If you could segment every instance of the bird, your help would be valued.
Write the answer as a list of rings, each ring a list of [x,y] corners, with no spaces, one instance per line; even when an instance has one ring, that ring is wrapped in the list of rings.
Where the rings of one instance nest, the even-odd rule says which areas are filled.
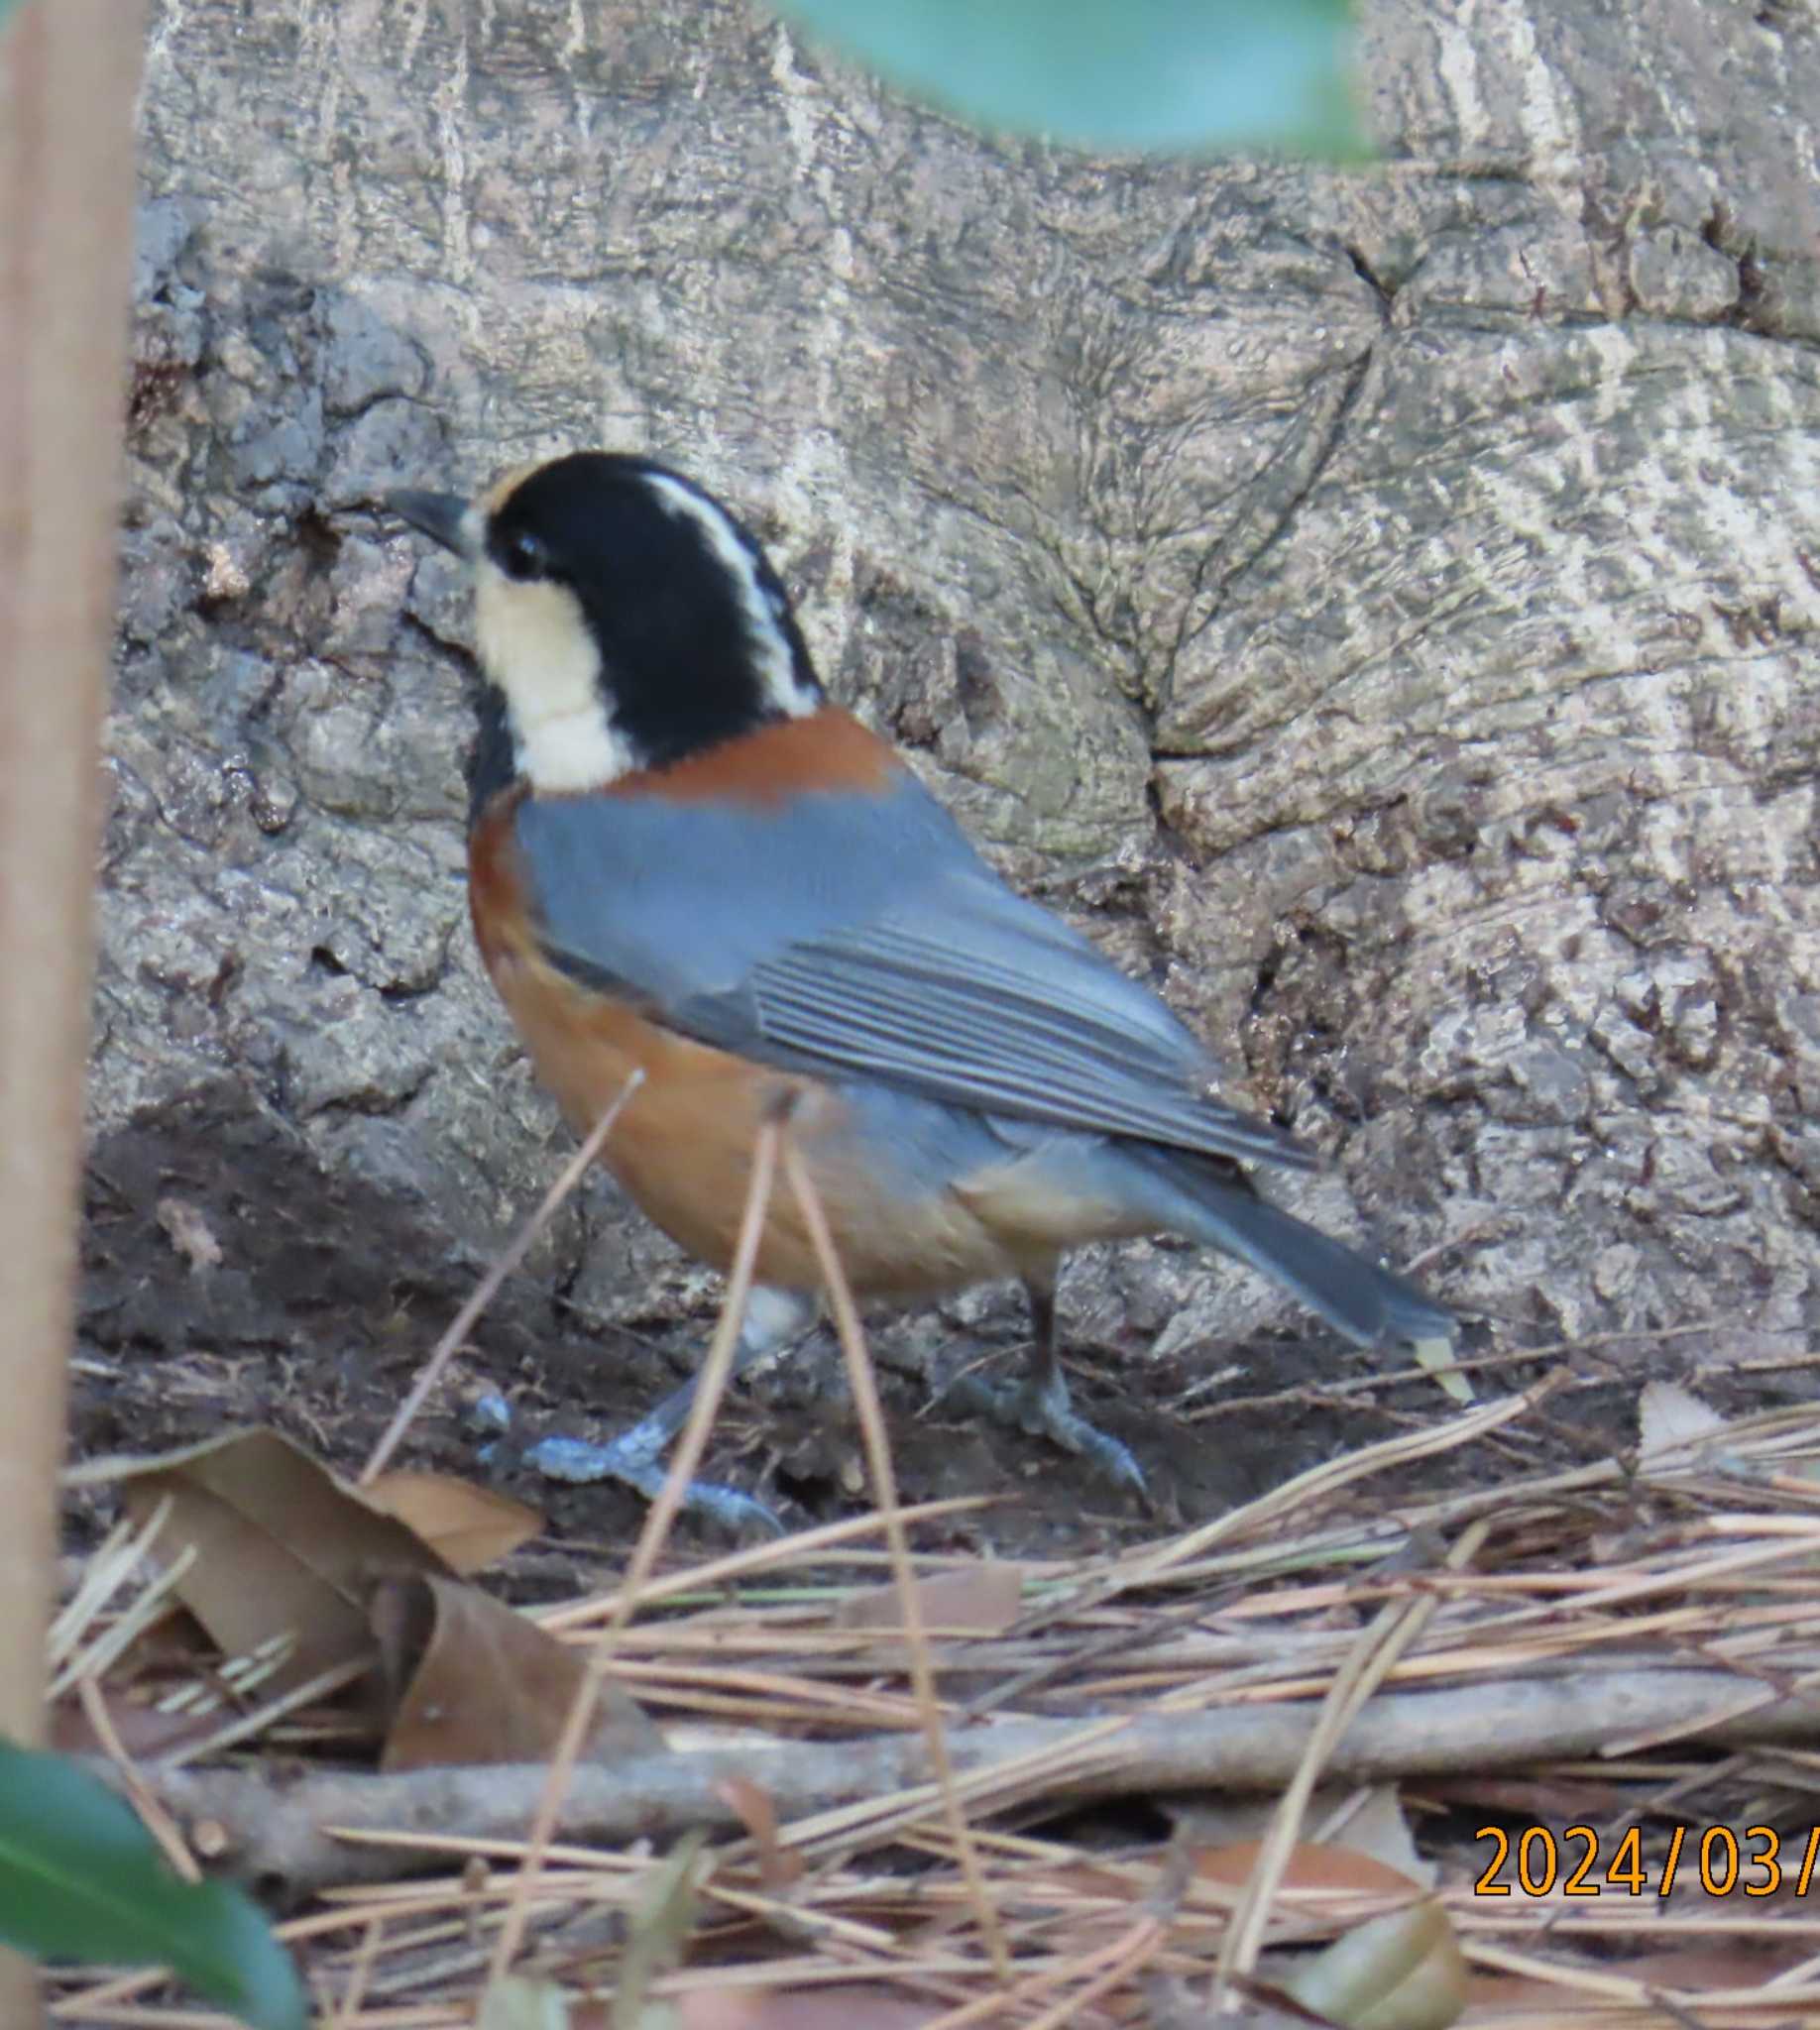
[[[642,1211],[691,1254],[725,1273],[734,1254],[760,1125],[781,1110],[827,1213],[844,1274],[859,1297],[913,1299],[1015,1277],[1028,1294],[1034,1339],[1021,1385],[984,1394],[984,1407],[1083,1457],[1111,1481],[1142,1488],[1135,1457],[1074,1410],[1058,1355],[1057,1271],[1069,1248],[1170,1232],[1249,1264],[1357,1345],[1451,1341],[1456,1319],[1409,1281],[1275,1205],[1256,1184],[1262,1168],[1311,1169],[1317,1160],[1283,1129],[1226,1102],[1215,1057],[1149,986],[1125,974],[1061,918],[1005,883],[893,745],[827,695],[782,580],[750,529],[705,488],[663,463],[630,453],[581,449],[511,473],[474,499],[405,488],[383,497],[390,511],[466,562],[471,574],[480,724],[469,763],[469,900],[477,948],[540,1078],[577,1134],[621,1104],[602,1159]],[[822,1276],[800,1205],[778,1189],[765,1215],[736,1365],[741,1370],[806,1330],[820,1306]],[[691,1397],[688,1383],[608,1446],[546,1439],[538,1464],[565,1478],[618,1477],[651,1496]],[[735,1492],[699,1485],[697,1507],[735,1525],[766,1512]]]

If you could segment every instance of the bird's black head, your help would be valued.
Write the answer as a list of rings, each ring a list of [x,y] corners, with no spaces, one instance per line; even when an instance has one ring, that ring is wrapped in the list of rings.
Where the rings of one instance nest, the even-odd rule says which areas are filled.
[[[485,678],[501,699],[515,771],[537,791],[560,793],[590,789],[640,768],[659,767],[771,721],[816,711],[824,698],[783,587],[755,539],[732,513],[696,485],[648,459],[584,451],[510,476],[470,507],[442,496],[405,493],[390,497],[394,510],[472,561],[475,577],[477,645]]]

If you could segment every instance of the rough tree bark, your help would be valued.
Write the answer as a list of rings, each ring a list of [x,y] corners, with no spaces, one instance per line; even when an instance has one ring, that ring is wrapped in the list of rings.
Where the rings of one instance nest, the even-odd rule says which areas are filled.
[[[1242,162],[1109,164],[978,139],[827,61],[743,3],[245,7],[236,0],[162,0],[150,45],[128,591],[122,619],[95,1112],[100,1249],[93,1330],[133,1338],[126,1240],[158,1189],[283,1191],[299,1261],[228,1264],[208,1300],[224,1341],[282,1345],[313,1279],[354,1272],[405,1303],[455,1243],[482,1246],[549,1169],[549,1120],[477,974],[461,913],[457,587],[367,511],[376,486],[477,483],[510,461],[591,441],[669,455],[738,503],[775,547],[830,682],[897,739],[1004,862],[1156,978],[1229,1059],[1241,1089],[1335,1158],[1304,1203],[1403,1257],[1437,1248],[1430,1283],[1528,1337],[1713,1320],[1716,1345],[1812,1321],[1820,1174],[1813,629],[1820,611],[1819,20],[1810,1],[1371,0],[1363,56],[1388,162],[1365,171]],[[1283,1315],[1278,1298],[1216,1263],[1141,1248],[1077,1290],[1090,1316],[1180,1344]],[[601,1195],[568,1223],[545,1270],[585,1311],[645,1318],[699,1297],[699,1284]]]

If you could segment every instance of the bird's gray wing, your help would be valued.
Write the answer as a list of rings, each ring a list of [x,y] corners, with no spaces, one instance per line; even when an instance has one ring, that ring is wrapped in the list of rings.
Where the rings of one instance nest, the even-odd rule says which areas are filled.
[[[1017,896],[987,867],[940,806],[907,773],[888,794],[809,793],[776,808],[611,797],[529,799],[518,811],[515,830],[545,950],[570,974],[632,997],[668,1026],[708,1044],[785,1069],[836,1078],[868,1078],[927,1099],[1069,1130],[1126,1137],[1213,1156],[1308,1165],[1314,1160],[1270,1124],[1244,1115],[1216,1098],[1214,1061],[1152,991],[1120,972],[1055,915]]]

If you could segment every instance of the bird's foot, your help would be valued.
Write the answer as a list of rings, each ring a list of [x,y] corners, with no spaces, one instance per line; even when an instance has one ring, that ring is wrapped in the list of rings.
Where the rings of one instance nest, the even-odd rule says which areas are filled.
[[[668,1478],[660,1450],[646,1439],[641,1424],[604,1445],[572,1437],[549,1436],[533,1444],[524,1454],[525,1464],[547,1479],[570,1484],[588,1484],[612,1478],[635,1490],[648,1501],[654,1501]],[[697,1479],[683,1490],[681,1511],[707,1520],[736,1535],[756,1532],[781,1535],[784,1526],[773,1511],[755,1499],[728,1486]]]
[[[564,1435],[550,1435],[527,1447],[522,1456],[524,1464],[544,1478],[568,1484],[590,1484],[613,1478],[653,1502],[668,1477],[662,1456],[675,1432],[674,1418],[660,1410],[604,1445]],[[682,1511],[702,1518],[737,1535],[752,1533],[782,1534],[783,1524],[769,1507],[735,1489],[707,1481],[694,1481],[683,1491]],[[495,1433],[506,1428],[511,1416],[503,1399],[494,1394],[486,1398],[476,1419]]]
[[[1058,1370],[1011,1386],[994,1385],[971,1373],[957,1378],[944,1393],[942,1404],[967,1414],[981,1415],[1034,1435],[1047,1436],[1060,1447],[1086,1460],[1107,1481],[1142,1495],[1146,1490],[1145,1474],[1128,1447],[1079,1414],[1073,1408],[1065,1379]]]

